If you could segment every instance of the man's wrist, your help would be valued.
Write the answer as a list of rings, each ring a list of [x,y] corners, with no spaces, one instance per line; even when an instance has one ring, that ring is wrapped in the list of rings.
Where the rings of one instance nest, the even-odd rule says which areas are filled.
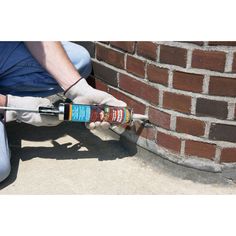
[[[83,78],[81,77],[77,80],[67,88],[65,89],[64,90],[64,95],[75,85]]]
[[[82,77],[80,75],[76,75],[76,76],[71,77],[64,80],[60,85],[64,91],[68,91],[69,89],[70,88],[79,81],[80,81]]]

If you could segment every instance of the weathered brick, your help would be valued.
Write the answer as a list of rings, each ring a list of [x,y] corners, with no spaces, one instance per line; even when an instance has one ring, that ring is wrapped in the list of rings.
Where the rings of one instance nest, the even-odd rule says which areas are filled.
[[[160,111],[151,107],[149,107],[148,118],[149,116],[149,122],[153,124],[161,127],[166,129],[170,129],[170,121],[171,117],[170,114]]]
[[[127,106],[133,109],[134,113],[143,114],[145,114],[145,110],[146,106],[143,104],[133,99],[121,92],[113,89],[111,88],[109,88],[109,93],[118,99],[123,101],[127,103]]]
[[[232,142],[236,142],[236,126],[224,124],[216,123],[212,123],[210,129],[209,138],[213,140],[226,141]]]
[[[196,107],[196,114],[199,116],[206,116],[213,117],[221,119],[226,119],[228,115],[228,103],[224,101],[209,100],[209,99],[202,98],[198,98],[197,100]]]
[[[215,156],[216,146],[215,144],[206,143],[197,141],[190,140],[186,140],[185,147],[185,154],[189,156],[195,156],[209,159],[213,160]]]
[[[167,64],[176,65],[183,67],[186,67],[187,59],[187,50],[182,48],[175,47],[163,45],[161,45],[160,48],[160,62],[163,63]]]
[[[204,122],[199,120],[182,117],[177,117],[176,122],[176,131],[182,133],[184,133],[196,136],[203,136],[205,131],[205,124]]]
[[[236,78],[231,78],[215,76],[211,76],[213,77],[210,77],[209,90],[209,94],[213,95],[224,96],[231,96],[235,97],[236,95]]]
[[[109,43],[109,41],[99,41],[100,43],[108,45]]]
[[[204,41],[181,41],[181,42],[194,44],[199,46],[203,46],[204,45]]]
[[[236,162],[236,148],[223,148],[221,152],[220,162]]]
[[[236,41],[209,41],[208,44],[210,46],[236,46]]]
[[[199,93],[203,92],[202,91],[203,83],[203,75],[199,75],[195,74],[181,72],[175,71],[173,74],[173,87],[177,89],[194,92]]]
[[[119,77],[119,87],[124,90],[141,98],[153,104],[154,105],[158,105],[158,102],[159,90],[149,85],[135,79],[131,77],[124,74],[120,74]]]
[[[234,55],[232,67],[232,72],[234,72],[235,74],[236,70],[236,53],[234,53]]]
[[[94,75],[104,81],[114,86],[118,86],[117,73],[117,72],[99,63],[95,62],[93,62],[93,67]]]
[[[164,92],[163,97],[163,107],[168,109],[172,109],[181,112],[186,113],[190,113],[191,111],[191,97],[185,95],[168,92]]]
[[[156,139],[157,144],[171,151],[178,153],[180,153],[181,145],[181,140],[178,138],[174,136],[160,132],[157,132],[157,141]]]
[[[137,54],[146,58],[149,59],[156,61],[157,57],[157,45],[155,43],[149,42],[137,42]]]
[[[216,71],[224,72],[226,56],[224,52],[214,51],[208,51],[198,50],[194,50],[192,56],[192,67],[201,69],[205,69],[209,70]]]
[[[153,141],[155,141],[156,132],[156,128],[154,127],[146,127],[141,123],[137,121],[135,121],[133,126],[132,129],[136,134],[140,136],[145,138],[146,139]]]
[[[111,49],[97,44],[96,47],[96,55],[98,60],[101,60],[107,63],[119,68],[124,69],[124,56],[125,54]]]
[[[147,69],[147,77],[149,81],[165,85],[166,87],[168,84],[168,70],[163,68],[158,67],[154,65],[148,64]]]
[[[234,120],[236,120],[236,105],[235,103],[234,114]]]
[[[136,58],[132,56],[129,56],[128,54],[127,59],[127,63],[126,65],[127,71],[133,74],[142,78],[145,76],[145,62]]]
[[[110,45],[117,48],[122,50],[126,52],[132,53],[133,55],[135,48],[135,42],[131,41],[110,41]]]
[[[106,84],[100,80],[99,79],[95,79],[95,87],[96,89],[101,90],[107,92],[108,91],[108,87],[107,84]]]

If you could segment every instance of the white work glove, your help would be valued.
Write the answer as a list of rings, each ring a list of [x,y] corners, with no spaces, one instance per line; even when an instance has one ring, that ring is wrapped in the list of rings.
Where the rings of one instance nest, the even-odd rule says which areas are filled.
[[[55,126],[61,123],[56,116],[45,115],[37,113],[20,111],[6,111],[5,116],[5,120],[6,122],[15,121],[21,122],[29,124],[36,126]],[[31,109],[38,109],[40,105],[41,106],[46,107],[50,107],[52,106],[51,102],[47,98],[31,97],[21,97],[9,95],[7,95],[7,106],[10,107],[18,108]]]
[[[65,92],[65,96],[70,99],[73,103],[77,104],[98,105],[106,105],[120,107],[126,107],[127,105],[126,103],[122,101],[117,99],[111,95],[107,93],[100,90],[95,89],[90,86],[84,78],[82,78],[74,85]],[[88,124],[86,124],[86,128],[93,129],[97,127],[108,128],[110,127],[110,123],[102,121],[104,122],[92,122]]]

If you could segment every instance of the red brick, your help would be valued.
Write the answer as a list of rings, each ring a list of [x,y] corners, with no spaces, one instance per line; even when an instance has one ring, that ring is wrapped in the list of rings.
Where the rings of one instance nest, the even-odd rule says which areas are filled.
[[[180,153],[181,145],[181,140],[178,138],[174,136],[160,132],[157,132],[157,144],[165,148],[174,152]]]
[[[163,68],[160,68],[154,65],[149,64],[147,67],[147,76],[149,81],[165,85],[166,87],[168,84],[168,70]]]
[[[187,118],[181,117],[177,117],[176,122],[176,131],[182,133],[184,133],[196,136],[203,136],[205,131],[205,123],[203,121]]]
[[[214,51],[208,51],[198,50],[194,50],[192,56],[192,67],[201,69],[205,69],[209,70],[216,71],[224,72],[226,56],[224,52]]]
[[[137,54],[146,58],[149,59],[156,61],[157,57],[157,45],[155,43],[149,42],[137,42]]]
[[[133,55],[135,47],[135,42],[131,41],[111,41],[110,44],[112,46],[122,50],[126,52],[132,53]]]
[[[163,45],[161,45],[160,48],[160,63],[171,64],[171,65],[175,65],[183,67],[186,67],[187,59],[187,50],[182,48],[174,47]]]
[[[236,41],[209,41],[208,44],[210,46],[236,46]]]
[[[149,119],[149,122],[153,124],[161,127],[166,129],[170,129],[170,121],[171,117],[170,114],[160,111],[151,107],[149,107],[149,111],[148,115]]]
[[[168,109],[172,109],[181,112],[186,113],[190,113],[191,111],[191,97],[185,95],[172,93],[170,92],[164,92],[163,97],[163,107]]]
[[[202,91],[203,83],[203,75],[198,75],[189,73],[179,72],[175,71],[173,75],[173,87],[177,89],[194,92],[199,93],[203,92]]]
[[[106,92],[108,91],[108,87],[107,84],[103,83],[101,80],[97,79],[95,81],[95,88]]]
[[[234,72],[235,74],[236,70],[236,53],[234,53],[234,56],[232,68],[232,72]]]
[[[129,76],[122,74],[120,74],[119,79],[119,87],[124,90],[141,98],[155,105],[158,105],[159,90],[147,84],[137,80]]]
[[[201,157],[209,159],[214,159],[215,155],[216,147],[216,145],[202,142],[190,140],[186,140],[185,147],[185,154],[190,156],[194,156]]]
[[[145,62],[136,58],[132,56],[129,56],[128,54],[127,59],[127,63],[126,65],[127,71],[135,75],[140,77],[144,77],[145,75]]]
[[[137,121],[135,121],[133,126],[132,129],[136,134],[140,136],[145,138],[146,139],[153,141],[155,141],[156,132],[156,128],[154,127],[144,127],[143,124]]]
[[[236,162],[236,148],[226,148],[222,149],[221,155],[220,162]]]
[[[125,54],[111,49],[106,47],[104,47],[100,45],[96,45],[97,59],[105,62],[119,68],[124,69],[124,56]]]
[[[226,96],[230,96],[235,97],[236,95],[236,78],[228,78],[224,77],[212,76],[211,78],[210,76],[209,93],[209,94],[213,95]]]
[[[123,93],[118,91],[111,88],[109,88],[109,93],[118,99],[123,101],[127,103],[127,106],[133,109],[134,113],[145,114],[145,110],[146,106],[143,104],[129,97]]]

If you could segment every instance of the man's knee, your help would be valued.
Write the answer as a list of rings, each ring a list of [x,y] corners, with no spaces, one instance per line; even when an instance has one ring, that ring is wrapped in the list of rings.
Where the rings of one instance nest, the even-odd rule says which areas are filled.
[[[11,171],[11,167],[9,162],[5,162],[7,163],[0,163],[0,182],[1,182],[6,179],[9,175]]]
[[[90,55],[86,48],[83,47],[83,46],[70,42],[62,42],[62,44],[68,55],[71,61],[79,72],[84,78],[87,78],[90,74],[92,70],[92,64]]]
[[[80,53],[78,55],[78,63],[75,64],[76,67],[79,71],[82,76],[86,78],[91,74],[92,68],[92,64],[90,55],[88,51],[84,48],[82,49],[80,49]]]

